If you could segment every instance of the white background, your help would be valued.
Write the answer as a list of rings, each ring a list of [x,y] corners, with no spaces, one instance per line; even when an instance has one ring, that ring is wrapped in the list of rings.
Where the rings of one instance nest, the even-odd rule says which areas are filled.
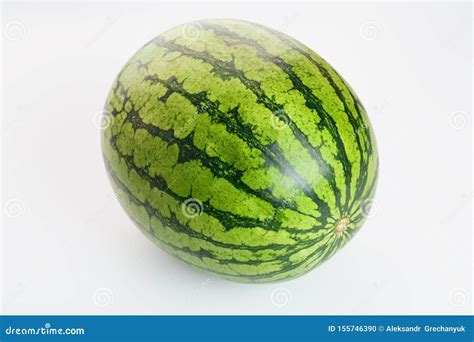
[[[307,3],[303,4],[155,3],[110,3],[103,4],[61,4],[57,3],[3,4],[2,179],[3,214],[2,235],[2,307],[5,314],[470,314],[472,293],[471,178],[472,17],[470,4],[377,4]],[[190,20],[215,17],[233,17],[258,22],[285,32],[306,44],[330,62],[351,84],[367,108],[377,136],[380,158],[380,179],[371,217],[357,236],[333,258],[303,277],[287,282],[259,285],[232,283],[195,270],[164,253],[145,238],[127,217],[114,197],[103,167],[99,141],[99,116],[112,81],[130,56],[146,42],[167,29]]]

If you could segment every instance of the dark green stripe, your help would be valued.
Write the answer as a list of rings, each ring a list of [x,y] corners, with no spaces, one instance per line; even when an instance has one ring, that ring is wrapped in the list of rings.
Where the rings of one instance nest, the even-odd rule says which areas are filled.
[[[358,115],[361,119],[361,124],[364,130],[369,143],[366,150],[368,161],[373,154],[375,149],[374,147],[375,143],[372,141],[371,134],[368,124],[364,124],[361,109],[366,112],[362,104],[351,91],[344,79],[340,77],[341,80],[346,86],[348,88],[354,103],[354,106]],[[351,211],[356,202],[361,199],[361,198],[366,191],[365,190],[367,185],[368,175],[368,168],[365,169],[367,175],[365,176],[364,181],[359,188],[358,188],[350,206]],[[368,186],[371,188],[375,187],[376,181],[378,177],[378,155],[374,162],[375,162],[373,180],[371,185]]]
[[[279,37],[282,41],[290,46],[307,59],[314,65],[315,65],[321,74],[328,82],[334,90],[338,98],[342,104],[347,117],[356,137],[357,148],[359,152],[360,160],[359,166],[361,179],[357,179],[355,199],[357,198],[361,188],[365,187],[367,180],[367,173],[368,161],[372,153],[367,149],[366,153],[364,153],[360,133],[360,128],[364,127],[363,120],[359,111],[358,112],[358,121],[352,114],[352,112],[349,108],[344,96],[327,69],[322,64],[318,62],[308,53],[297,47],[292,40],[282,34],[277,35],[275,31],[268,30]],[[371,139],[370,132],[365,131],[366,142],[364,139],[364,145],[371,145]],[[348,209],[347,209],[349,213],[355,200],[353,199]],[[348,92],[352,95],[351,89],[346,86]],[[354,107],[358,108],[356,102],[354,99]],[[339,77],[342,80],[339,74],[335,71],[334,71]]]
[[[159,242],[175,250],[177,250],[196,257],[200,259],[207,258],[214,260],[225,265],[229,264],[246,265],[258,265],[262,263],[272,262],[280,260],[283,264],[289,261],[284,257],[287,255],[279,255],[274,259],[270,259],[262,261],[257,259],[253,260],[238,260],[234,258],[222,259],[216,258],[215,254],[211,250],[205,249],[201,247],[199,250],[195,251],[187,247],[179,247],[169,242],[162,239],[156,234],[155,230],[151,229],[150,231],[145,232],[151,234],[154,239],[159,240]],[[141,227],[141,224],[133,218],[131,218],[138,227]]]
[[[262,152],[265,160],[266,164],[276,167],[281,173],[286,175],[301,185],[304,182],[281,152],[263,144],[253,134],[251,126],[243,123],[238,114],[238,108],[235,108],[226,113],[219,110],[219,105],[208,98],[206,92],[196,93],[193,94],[186,91],[180,83],[176,79],[162,80],[156,75],[150,75],[144,78],[147,81],[164,85],[171,92],[176,92],[188,100],[195,106],[198,113],[202,113],[204,108],[215,122],[225,124],[227,132],[236,135],[249,146]],[[294,203],[278,198],[274,196],[271,189],[259,190],[254,190],[240,180],[241,175],[234,175],[231,177],[225,177],[236,187],[267,201],[276,208],[287,208],[306,216],[308,216],[318,220],[318,218],[312,215],[300,211]],[[214,165],[206,166],[213,172]],[[231,167],[226,164],[226,168]]]
[[[314,149],[309,143],[307,138],[291,120],[284,110],[282,105],[278,104],[269,98],[263,91],[257,81],[251,80],[245,77],[243,72],[235,68],[233,62],[226,62],[216,59],[207,53],[203,52],[199,52],[174,43],[166,41],[163,38],[159,37],[151,41],[155,44],[171,51],[176,51],[193,58],[198,59],[210,64],[216,72],[216,75],[224,79],[228,77],[233,77],[237,78],[250,90],[257,96],[257,102],[262,104],[273,113],[279,113],[285,120],[295,136],[306,149],[309,152]],[[312,199],[318,206],[323,218],[331,215],[328,204],[320,198],[308,184],[302,187],[306,195]]]
[[[359,101],[354,95],[351,89],[337,71],[333,69],[334,72],[345,86],[352,99],[357,115],[357,119],[352,115],[352,111],[350,110],[345,98],[327,69],[320,63],[314,59],[311,55],[297,46],[299,43],[286,35],[272,29],[256,23],[255,25],[276,37],[299,53],[317,67],[323,77],[325,77],[335,91],[336,95],[344,106],[344,110],[347,115],[355,134],[357,138],[357,143],[360,154],[360,178],[356,185],[356,193],[355,193],[348,209],[348,212],[351,212],[353,206],[361,197],[367,184],[368,176],[368,164],[373,152],[373,144],[371,134],[369,128],[363,123],[367,120],[363,116],[359,107],[363,105]],[[366,140],[364,140],[366,147],[365,153],[366,159],[364,156],[359,133],[359,128],[363,128]]]
[[[237,226],[245,228],[253,228],[258,227],[270,230],[278,230],[279,227],[275,227],[273,220],[266,220],[264,221],[248,217],[243,217],[230,212],[218,210],[205,201],[203,205],[204,212],[218,219],[223,226],[228,230]],[[117,147],[113,138],[110,143],[121,159],[125,161],[129,170],[133,170],[141,177],[149,183],[151,187],[155,188],[169,195],[182,204],[187,198],[179,195],[172,191],[163,177],[159,176],[150,176],[145,169],[138,167],[134,162],[132,156],[127,156],[121,153]],[[126,121],[132,123],[134,130],[139,129],[144,129],[151,134],[159,137],[168,142],[178,144],[180,152],[191,154],[195,156],[194,151],[188,150],[189,146],[194,146],[190,142],[193,138],[188,138],[184,140],[175,139],[171,130],[165,131],[160,129],[155,126],[147,125],[141,121],[137,113],[132,110],[127,117]],[[214,171],[222,173],[226,170],[224,165],[215,165]],[[212,156],[205,160],[213,159]],[[224,162],[219,160],[220,164]]]
[[[372,200],[372,193],[374,192],[378,179],[378,173],[375,173],[375,174],[370,183],[362,195],[365,194],[365,200]],[[359,206],[355,207],[352,213],[350,214],[352,215],[363,209],[364,199],[360,198],[361,202],[358,202]],[[361,220],[367,216],[363,216],[365,215],[359,216],[360,215],[353,217],[351,220],[352,222],[357,223],[361,221]],[[377,170],[378,166],[378,160],[376,160],[375,170]]]
[[[307,241],[297,246],[300,248],[293,248],[292,246],[275,244],[263,246],[248,246],[225,243],[214,240],[207,236],[192,230],[185,225],[181,224],[174,214],[172,213],[169,219],[165,217],[149,203],[145,200],[145,202],[138,200],[120,180],[111,167],[109,162],[105,157],[104,161],[107,169],[112,180],[117,187],[123,191],[134,204],[143,207],[147,212],[149,217],[154,216],[165,226],[179,233],[183,233],[191,237],[203,240],[219,247],[234,249],[248,250],[254,252],[264,250],[272,250],[287,249],[292,252],[286,256],[289,257],[293,254],[303,249],[308,248],[322,240],[327,236],[323,235],[315,239]],[[265,274],[254,275],[244,275],[248,279],[263,279],[288,272],[298,267],[309,260],[323,249],[326,251],[331,244],[325,244],[311,253],[308,257],[298,263],[288,263],[288,266],[277,271],[273,271]],[[226,259],[218,259],[227,264],[230,262]],[[154,230],[150,227],[148,233]],[[231,277],[233,275],[222,273]],[[143,227],[139,222],[138,227]],[[197,264],[193,266],[199,267]],[[174,245],[172,248],[176,248]]]
[[[195,231],[180,222],[172,212],[170,218],[165,217],[160,211],[152,206],[147,200],[141,201],[135,197],[123,182],[119,178],[113,169],[108,159],[104,157],[104,162],[110,176],[110,177],[118,188],[122,190],[129,198],[135,204],[145,208],[149,216],[155,216],[163,225],[163,226],[172,228],[176,232],[184,233],[190,236],[210,243],[216,246],[233,249],[239,249],[253,251],[287,249],[293,245],[272,244],[263,246],[251,246],[226,243],[215,240],[205,235]]]
[[[212,172],[215,177],[221,177],[228,180],[236,187],[254,194],[260,198],[271,201],[271,199],[265,198],[265,192],[252,189],[240,180],[241,175],[239,170],[217,158],[209,156],[204,152],[196,148],[192,141],[192,136],[189,136],[185,139],[180,139],[175,137],[172,130],[163,130],[158,127],[144,123],[137,112],[134,110],[132,104],[132,109],[128,114],[124,123],[129,122],[135,130],[140,128],[145,129],[148,133],[172,144],[177,144],[182,156],[183,153],[199,161]],[[208,203],[203,203],[205,212],[219,220],[224,227],[229,230],[236,226],[244,228],[251,228],[258,227],[269,230],[277,231],[280,227],[274,224],[274,220],[269,220],[263,221],[255,219],[239,216],[232,213],[221,211],[214,208]],[[163,178],[156,176],[152,177],[142,168],[137,167],[131,157],[123,155],[116,146],[115,141],[115,136],[113,136],[110,142],[112,146],[122,160],[126,161],[128,169],[133,169],[152,186],[164,192],[181,202],[187,199],[171,191]],[[285,228],[286,231],[293,234],[298,234],[302,232],[307,233],[318,231],[323,226],[322,224],[303,231],[291,228]],[[293,170],[289,171],[296,180],[297,175]],[[274,155],[282,155],[281,151],[274,151]],[[275,205],[282,207],[284,202]],[[190,160],[190,157],[185,158],[181,156],[182,159]],[[116,115],[119,113],[113,112],[112,115]],[[301,212],[301,214],[311,216]]]
[[[308,108],[313,109],[320,117],[322,122],[329,132],[334,140],[338,149],[338,159],[341,163],[343,167],[346,180],[346,198],[344,206],[344,212],[347,212],[347,208],[350,198],[350,190],[351,174],[350,163],[343,143],[338,131],[335,120],[324,110],[321,100],[315,96],[311,89],[305,85],[292,69],[292,66],[284,61],[281,57],[272,55],[257,42],[251,39],[243,37],[221,26],[207,23],[203,23],[203,27],[211,29],[217,34],[227,36],[255,49],[257,53],[262,59],[279,67],[290,79],[295,89],[299,91],[304,97],[307,102]],[[327,179],[338,201],[337,205],[341,207],[340,192],[335,181],[334,169],[330,164],[326,163],[318,149],[311,146],[308,140],[307,144],[312,147],[308,149],[312,157],[318,164],[322,171],[322,175]]]

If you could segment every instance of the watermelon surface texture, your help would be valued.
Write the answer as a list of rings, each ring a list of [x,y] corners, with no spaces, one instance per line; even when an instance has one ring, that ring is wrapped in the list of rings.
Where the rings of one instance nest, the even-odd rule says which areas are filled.
[[[160,35],[141,48],[127,63],[117,77],[108,96],[103,120],[102,149],[107,172],[117,197],[128,215],[147,236],[164,250],[199,269],[210,271],[228,279],[245,282],[266,282],[284,280],[302,275],[330,257],[351,239],[365,221],[376,188],[378,169],[378,157],[375,139],[366,111],[350,86],[327,62],[306,46],[282,33],[254,23],[225,19],[199,21],[176,27]]]

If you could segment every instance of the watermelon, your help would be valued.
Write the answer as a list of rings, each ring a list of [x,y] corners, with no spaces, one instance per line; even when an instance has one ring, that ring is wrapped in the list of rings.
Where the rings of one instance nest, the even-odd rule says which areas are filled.
[[[352,238],[364,222],[376,188],[378,169],[378,157],[375,139],[366,111],[350,86],[325,60],[303,44],[284,34],[262,25],[236,20],[203,20],[176,27],[156,37],[136,52],[119,73],[107,98],[101,141],[106,170],[119,201],[132,221],[154,242],[167,252],[199,269],[212,272],[227,279],[244,282],[268,282],[289,279],[302,275],[329,258]]]

